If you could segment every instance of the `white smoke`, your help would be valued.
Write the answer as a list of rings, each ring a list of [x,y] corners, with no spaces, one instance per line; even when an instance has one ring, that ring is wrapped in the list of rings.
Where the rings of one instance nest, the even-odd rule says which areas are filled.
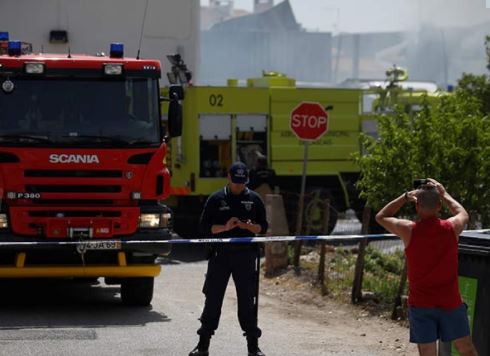
[[[303,28],[309,31],[331,32],[335,36],[331,42],[331,57],[330,64],[324,63],[324,68],[328,67],[331,74],[326,76],[338,83],[358,73],[360,78],[383,78],[387,67],[395,64],[408,67],[410,79],[417,80],[433,81],[443,87],[449,84],[455,84],[463,72],[479,74],[488,73],[484,44],[485,36],[490,34],[490,9],[486,9],[486,0],[289,0],[297,20]],[[263,47],[261,51],[278,51],[277,55],[270,54],[271,60],[266,67],[258,64],[257,68],[249,69],[253,76],[260,76],[262,70],[281,70],[281,64],[273,59],[285,57],[277,43],[269,43],[268,47]],[[203,70],[212,70],[212,79],[223,83],[232,73],[219,77],[223,71],[222,64],[216,62],[216,72],[209,66],[203,65]],[[223,42],[213,41],[211,52],[222,51],[224,56],[230,49],[221,48]],[[303,55],[318,63],[318,58],[305,43]],[[244,61],[237,60],[233,64],[235,73],[245,66],[245,59],[251,60],[250,56],[244,56]],[[358,51],[355,47],[354,33],[361,33]],[[315,73],[303,73],[304,78],[318,76],[318,67]],[[355,64],[356,53],[359,53],[358,68]],[[313,66],[302,66],[307,70],[313,71]],[[235,2],[242,4],[245,0]]]

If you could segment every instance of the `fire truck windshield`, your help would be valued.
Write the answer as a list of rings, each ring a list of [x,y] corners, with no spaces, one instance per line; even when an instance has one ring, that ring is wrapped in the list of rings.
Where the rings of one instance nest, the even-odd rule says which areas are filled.
[[[132,145],[160,145],[159,100],[158,84],[157,79],[143,78],[127,78],[120,80],[106,80],[62,78],[13,78],[9,79],[13,84],[13,90],[0,90],[0,145],[5,144],[39,145],[46,144],[66,144],[113,145],[117,146]]]

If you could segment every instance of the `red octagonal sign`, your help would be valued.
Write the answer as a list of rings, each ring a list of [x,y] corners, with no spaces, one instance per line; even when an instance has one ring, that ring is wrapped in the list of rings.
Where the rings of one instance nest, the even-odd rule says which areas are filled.
[[[314,102],[303,102],[296,107],[296,108],[292,110],[290,120],[290,127],[291,129],[299,139],[307,141],[315,141],[322,137],[328,130],[328,114],[321,104]]]

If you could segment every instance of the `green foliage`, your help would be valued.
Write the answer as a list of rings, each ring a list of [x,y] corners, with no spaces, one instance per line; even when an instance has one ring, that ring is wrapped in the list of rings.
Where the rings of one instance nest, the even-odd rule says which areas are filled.
[[[374,293],[383,306],[390,309],[399,287],[400,277],[404,264],[403,251],[398,251],[394,253],[384,253],[374,247],[369,246],[366,250],[365,259],[363,285],[363,290]],[[329,264],[327,288],[333,296],[350,296],[353,281],[355,264],[356,264],[357,256],[347,249],[338,249]]]
[[[408,114],[397,107],[393,114],[379,116],[378,132],[379,136],[377,140],[365,135],[361,138],[365,151],[365,155],[357,155],[356,159],[361,169],[361,177],[358,183],[363,198],[367,199],[368,204],[375,209],[379,209],[390,200],[411,188],[413,179],[431,177],[435,178],[445,185],[448,191],[466,207],[469,212],[482,215],[483,223],[487,226],[490,222],[490,145],[490,120],[485,107],[490,101],[486,96],[490,94],[490,85],[488,78],[483,81],[482,77],[465,76],[454,94],[441,96],[439,100],[429,106],[428,98],[424,99],[421,111],[415,114]]]
[[[472,215],[481,214],[483,225],[490,226],[490,77],[485,75],[464,74],[454,94],[441,96],[437,101],[424,99],[421,111],[415,114],[408,114],[399,108],[395,108],[392,114],[378,116],[378,140],[365,135],[361,138],[365,153],[357,155],[356,159],[361,169],[361,177],[358,184],[362,196],[373,209],[379,209],[390,200],[411,188],[413,179],[430,177],[434,177],[443,183],[451,194],[463,204]],[[489,70],[490,68],[490,36],[486,37],[486,50]]]
[[[369,272],[382,278],[386,272],[395,274],[396,275],[400,275],[402,271],[404,266],[403,251],[398,251],[392,254],[382,253],[379,249],[368,246],[367,251],[366,249],[365,267],[366,272]]]
[[[486,75],[463,74],[462,78],[458,82],[458,90],[460,94],[465,96],[478,98],[480,106],[480,110],[482,114],[486,114],[490,113],[490,78]]]
[[[377,295],[382,303],[391,305],[396,297],[400,282],[400,278],[404,265],[403,251],[400,250],[394,253],[382,253],[379,249],[368,246],[365,257],[365,270],[363,288],[365,290],[373,292]]]
[[[354,274],[354,270],[356,261],[356,256],[349,250],[341,248],[338,248],[328,265],[327,278],[327,287],[332,296],[348,296],[352,288]]]

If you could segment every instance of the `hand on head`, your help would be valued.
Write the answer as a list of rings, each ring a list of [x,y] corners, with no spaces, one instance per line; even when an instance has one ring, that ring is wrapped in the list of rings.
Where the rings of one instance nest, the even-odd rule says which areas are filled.
[[[437,190],[442,198],[446,192],[445,187],[440,183],[434,179],[432,178],[427,178],[428,182],[427,185],[434,186]]]
[[[446,191],[443,185],[434,179],[432,178],[427,178],[427,183],[426,183],[418,188],[411,191],[408,191],[405,196],[406,196],[407,201],[417,203],[417,196],[419,192],[425,188],[429,187],[434,188],[436,189],[441,197],[443,197],[446,192]]]
[[[412,202],[417,203],[417,194],[418,190],[413,190],[406,193],[406,197],[408,202]]]

